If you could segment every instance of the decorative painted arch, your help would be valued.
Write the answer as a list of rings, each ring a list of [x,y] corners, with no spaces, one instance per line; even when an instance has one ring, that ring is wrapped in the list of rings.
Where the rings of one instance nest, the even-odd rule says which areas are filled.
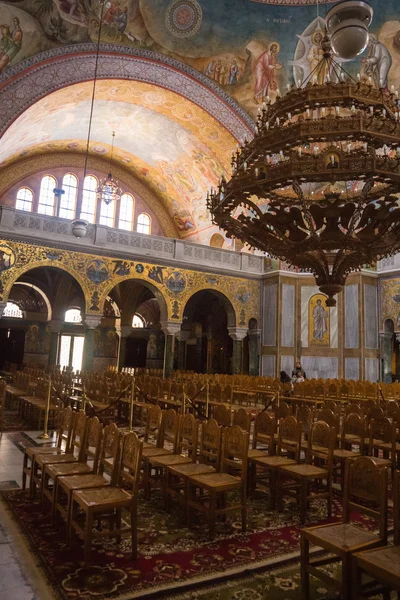
[[[138,277],[125,277],[116,282],[114,280],[105,287],[102,290],[99,301],[99,310],[101,314],[104,309],[104,304],[107,298],[115,287],[120,284],[127,281],[134,281],[141,284],[149,289],[154,295],[160,306],[160,321],[169,321],[171,316],[168,299],[164,295],[163,291],[165,290],[162,285],[155,282],[150,282],[145,279]]]
[[[238,140],[254,135],[254,121],[237,103],[214,82],[204,75],[177,60],[152,51],[120,47],[117,52],[114,45],[108,44],[101,44],[97,79],[124,79],[141,81],[170,90],[183,96],[209,113]],[[70,85],[92,79],[88,74],[93,74],[96,55],[96,44],[89,43],[65,46],[41,53],[8,69],[6,74],[0,75],[0,89],[2,97],[2,109],[0,117],[0,137],[5,132],[15,119],[33,104],[50,93]]]
[[[4,168],[0,180],[0,198],[12,187],[24,179],[45,169],[52,169],[61,167],[70,168],[82,168],[84,164],[84,156],[80,154],[59,152],[52,154],[44,154],[23,158],[17,162],[12,163]],[[120,181],[125,183],[132,191],[138,194],[154,214],[165,236],[173,238],[180,238],[179,233],[173,219],[165,206],[163,201],[154,190],[147,186],[136,177],[118,164],[114,164],[112,169],[115,177]],[[108,172],[109,168],[109,160],[94,156],[89,156],[88,167],[94,170]]]
[[[198,294],[206,291],[210,292],[220,299],[226,311],[227,315],[227,323],[228,327],[235,327],[237,324],[237,317],[235,309],[233,304],[230,298],[226,294],[219,290],[209,287],[198,289],[190,294],[182,308],[182,319],[188,304],[191,299]]]
[[[85,300],[85,312],[89,311],[91,300],[90,294],[88,293],[87,286],[84,279],[76,268],[76,270],[57,260],[37,260],[19,267],[17,266],[7,271],[2,273],[3,288],[2,301],[7,302],[10,293],[13,286],[18,280],[23,275],[34,269],[41,267],[48,267],[55,268],[68,273],[72,276],[80,287]]]
[[[45,303],[47,310],[47,319],[49,322],[52,318],[52,309],[51,304],[47,296],[43,290],[38,286],[32,283],[28,282],[17,281],[13,284],[31,288],[35,290],[43,299]],[[11,289],[10,292],[11,294]]]

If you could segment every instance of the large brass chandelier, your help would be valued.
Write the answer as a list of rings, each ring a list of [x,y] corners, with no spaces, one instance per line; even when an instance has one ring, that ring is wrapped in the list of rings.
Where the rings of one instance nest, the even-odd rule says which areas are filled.
[[[256,248],[314,275],[321,292],[328,296],[326,305],[336,305],[335,295],[341,291],[348,274],[400,250],[400,105],[397,91],[374,87],[372,79],[365,76],[352,77],[333,59],[329,36],[325,35],[322,45],[323,59],[306,82],[290,87],[282,98],[279,93],[274,104],[268,100],[259,110],[253,139],[242,143],[232,155],[232,178],[228,181],[222,179],[217,190],[211,190],[206,202],[214,223],[226,231],[228,237],[235,237]]]

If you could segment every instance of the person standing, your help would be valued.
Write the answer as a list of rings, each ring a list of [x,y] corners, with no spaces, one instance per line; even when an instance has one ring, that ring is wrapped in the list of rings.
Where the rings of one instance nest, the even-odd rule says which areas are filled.
[[[292,371],[292,379],[293,383],[298,383],[303,382],[306,378],[306,374],[304,370],[302,369],[300,361],[297,361],[295,367]]]

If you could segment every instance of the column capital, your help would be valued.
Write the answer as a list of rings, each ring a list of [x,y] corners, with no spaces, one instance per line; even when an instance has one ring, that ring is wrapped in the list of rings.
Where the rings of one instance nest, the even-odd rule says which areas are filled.
[[[90,315],[86,314],[84,320],[85,323],[88,329],[96,329],[100,324],[102,317],[101,315]]]
[[[174,335],[174,336],[181,332],[181,328],[182,322],[161,321],[163,322],[160,322],[161,328],[164,334],[167,335]]]
[[[132,326],[130,325],[121,325],[120,329],[121,333],[121,337],[126,338],[131,334],[132,330]]]
[[[228,332],[230,337],[235,341],[242,341],[246,336],[248,332],[248,329],[246,328],[232,327],[228,327]]]
[[[250,337],[254,337],[261,336],[262,330],[263,329],[250,329],[247,331],[247,335]]]

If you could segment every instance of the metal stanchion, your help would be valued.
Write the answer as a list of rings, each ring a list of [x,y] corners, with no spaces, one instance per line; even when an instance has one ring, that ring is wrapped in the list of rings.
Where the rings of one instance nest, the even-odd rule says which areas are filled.
[[[207,418],[209,417],[209,382],[207,379],[206,390],[206,409],[205,413]]]
[[[186,407],[186,399],[185,386],[183,386],[183,401],[182,410],[182,414],[185,415]]]
[[[86,407],[87,399],[84,387],[83,386],[82,395],[82,410],[85,411],[86,411]]]
[[[51,379],[49,379],[48,386],[46,404],[45,414],[44,425],[44,429],[43,433],[39,435],[37,439],[40,439],[45,440],[49,439],[48,430],[48,424],[50,407],[51,395],[52,384],[51,383]]]
[[[129,432],[133,432],[133,420],[134,404],[135,384],[135,376],[133,376],[132,384],[131,389],[130,408],[129,421]]]

